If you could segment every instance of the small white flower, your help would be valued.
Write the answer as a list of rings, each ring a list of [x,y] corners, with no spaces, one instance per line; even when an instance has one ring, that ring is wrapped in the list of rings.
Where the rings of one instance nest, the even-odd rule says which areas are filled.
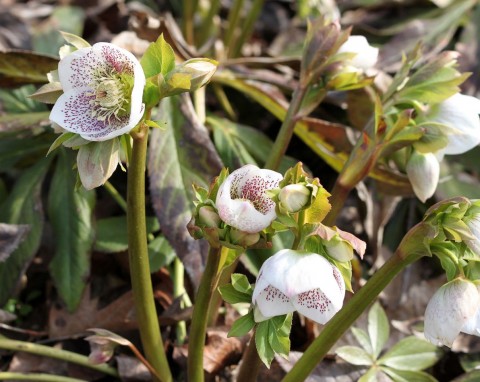
[[[284,249],[280,251],[265,261],[260,270],[253,294],[252,301],[258,311],[255,316],[257,321],[292,312],[296,310],[307,317],[321,324],[325,324],[342,308],[345,291],[345,285],[339,270],[323,257],[317,254]]]
[[[265,191],[278,187],[279,182],[283,179],[282,175],[274,171],[265,169],[260,169],[253,165],[246,165],[232,172],[225,180],[220,187],[216,199],[216,204],[220,218],[227,224],[240,230],[251,233],[259,232],[269,226],[272,221],[276,218],[275,204],[267,195]]]
[[[430,198],[434,194],[439,180],[440,172],[440,166],[437,157],[432,153],[422,153],[414,152],[407,163],[406,172],[411,183],[415,195],[423,202]]]
[[[145,85],[145,75],[139,62],[130,52],[108,43],[98,43],[93,46],[79,49],[61,59],[58,69],[58,76],[64,92],[56,102],[50,114],[50,120],[59,125],[65,130],[79,134],[83,138],[90,141],[105,141],[129,132],[138,124],[144,114],[144,105],[142,101],[143,90]]]
[[[468,280],[457,278],[439,288],[430,300],[426,309],[424,323],[424,336],[431,342],[436,345],[445,345],[451,347],[455,339],[461,331],[470,334],[480,335],[479,309],[480,303],[480,293],[476,285],[472,282]]]
[[[366,71],[374,67],[377,61],[379,49],[371,46],[367,40],[364,36],[349,36],[347,40],[343,45],[341,45],[337,53],[355,53],[356,55],[349,62],[350,65],[359,69]]]
[[[448,145],[440,151],[441,153],[449,155],[462,154],[472,149],[480,143],[480,121],[479,117],[480,111],[480,100],[474,97],[469,96],[458,93],[444,101],[432,107],[429,113],[429,117],[431,121],[437,122],[448,126],[459,133],[448,133]]]

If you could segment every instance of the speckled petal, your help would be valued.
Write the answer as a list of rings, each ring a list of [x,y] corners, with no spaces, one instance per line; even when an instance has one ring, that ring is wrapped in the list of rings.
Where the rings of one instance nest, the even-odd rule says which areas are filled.
[[[296,310],[300,313],[314,321],[320,324],[324,324],[330,320],[339,310],[326,296],[320,289],[313,289],[295,296],[296,297],[291,300]]]
[[[64,92],[67,92],[75,88],[81,88],[90,86],[93,82],[94,78],[94,73],[100,69],[107,69],[107,64],[99,53],[92,48],[88,47],[77,50],[63,58],[59,63],[58,70],[58,76]]]
[[[256,304],[260,311],[264,317],[272,317],[289,313],[294,311],[295,308],[288,297],[279,290],[269,285],[258,293],[256,300]]]
[[[94,97],[91,93],[91,89],[87,87],[67,91],[58,99],[53,108],[50,115],[50,120],[58,124],[65,130],[79,134],[85,139],[92,141],[103,141],[125,133],[131,130],[130,116],[126,115],[118,119],[114,117],[110,118],[109,122],[103,121],[98,121],[92,114],[92,107],[90,102]],[[141,116],[136,117],[140,120]]]

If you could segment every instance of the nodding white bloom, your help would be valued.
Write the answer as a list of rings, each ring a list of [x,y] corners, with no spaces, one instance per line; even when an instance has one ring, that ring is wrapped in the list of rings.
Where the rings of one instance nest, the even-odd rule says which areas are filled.
[[[341,45],[337,53],[354,53],[356,54],[353,58],[349,60],[349,64],[352,66],[365,71],[374,67],[377,61],[379,49],[371,46],[367,40],[364,36],[349,36],[345,43]]]
[[[265,169],[260,169],[253,165],[246,165],[236,170],[227,177],[218,190],[216,201],[219,216],[225,223],[242,231],[253,233],[259,232],[269,226],[272,221],[276,218],[275,204],[268,196],[265,191],[278,187],[279,182],[283,179],[282,175],[274,171]]]
[[[437,122],[448,126],[459,133],[448,132],[448,143],[446,147],[441,150],[441,153],[449,155],[461,154],[472,149],[480,143],[480,121],[479,117],[480,111],[480,100],[474,97],[469,96],[458,93],[438,104],[431,107],[428,117],[432,121]]]
[[[468,280],[458,278],[449,282],[438,289],[429,302],[426,309],[424,323],[424,333],[426,338],[435,345],[445,345],[451,347],[455,339],[461,331],[463,332],[480,336],[480,314],[479,310],[480,304],[480,292],[477,286],[472,282]]]
[[[296,311],[321,324],[325,324],[342,308],[345,291],[345,284],[339,270],[327,260],[318,254],[284,249],[267,259],[262,266],[259,273],[253,294],[252,301],[255,306],[255,318],[257,322],[268,318]]]
[[[430,198],[434,194],[439,180],[440,172],[440,164],[435,154],[431,153],[419,153],[415,151],[408,161],[406,168],[406,172],[411,183],[415,195],[423,202]]]
[[[64,92],[56,102],[50,114],[50,120],[68,131],[79,134],[83,138],[90,141],[104,141],[127,133],[135,127],[141,119],[144,112],[144,106],[142,102],[143,90],[146,82],[143,70],[139,62],[130,52],[108,43],[98,43],[93,46],[79,49],[62,58],[58,67],[58,76]]]

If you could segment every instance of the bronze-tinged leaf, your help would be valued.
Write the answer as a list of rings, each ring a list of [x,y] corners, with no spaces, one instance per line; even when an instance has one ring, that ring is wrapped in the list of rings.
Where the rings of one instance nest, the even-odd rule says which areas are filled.
[[[13,88],[27,84],[42,84],[48,82],[47,75],[50,71],[58,69],[58,58],[51,56],[37,54],[32,52],[17,50],[11,50],[4,52],[0,52],[0,87],[7,88]]]
[[[207,188],[211,181],[220,171],[222,164],[209,137],[207,130],[198,120],[189,96],[184,95],[176,97],[171,97],[162,101],[159,113],[155,118],[167,121],[167,130],[154,129],[151,136],[148,158],[148,171],[150,183],[150,192],[154,210],[162,228],[163,233],[172,246],[183,263],[193,283],[197,286],[203,270],[203,260],[206,256],[207,243],[203,241],[195,241],[188,232],[186,227],[192,216],[194,195],[192,185],[194,183]]]

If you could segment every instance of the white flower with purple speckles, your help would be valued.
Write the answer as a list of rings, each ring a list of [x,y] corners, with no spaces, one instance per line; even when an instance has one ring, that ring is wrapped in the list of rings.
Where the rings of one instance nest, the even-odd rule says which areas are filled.
[[[345,285],[339,270],[327,260],[318,254],[285,249],[280,251],[265,261],[260,270],[252,297],[252,301],[255,306],[255,318],[256,322],[272,317],[289,313],[295,310],[314,321],[324,325],[342,308],[345,291]]]
[[[90,47],[79,49],[61,59],[58,69],[59,80],[64,92],[56,102],[50,114],[50,120],[70,132],[77,133],[83,138],[90,141],[104,141],[127,133],[135,127],[142,118],[144,111],[144,105],[142,101],[143,90],[146,82],[143,70],[139,62],[130,52],[108,43],[98,43]]]
[[[245,232],[254,233],[258,232],[269,226],[272,221],[276,218],[275,204],[268,196],[265,191],[276,188],[283,177],[281,174],[271,170],[261,169],[253,165],[246,165],[232,172],[221,185],[217,194],[216,204],[220,218],[229,225]]]

